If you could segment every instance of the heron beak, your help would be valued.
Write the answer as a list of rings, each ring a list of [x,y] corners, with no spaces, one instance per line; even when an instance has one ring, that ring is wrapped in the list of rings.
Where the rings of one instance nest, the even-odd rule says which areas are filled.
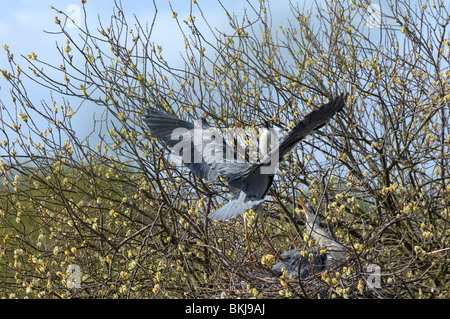
[[[311,224],[312,225],[315,221],[316,220],[316,216],[314,211],[311,212],[310,210],[303,201],[299,198],[298,199],[304,210],[304,212],[306,216],[307,223]]]
[[[300,203],[305,211],[306,212],[308,212],[308,209],[306,205],[300,198],[299,196],[298,199]]]

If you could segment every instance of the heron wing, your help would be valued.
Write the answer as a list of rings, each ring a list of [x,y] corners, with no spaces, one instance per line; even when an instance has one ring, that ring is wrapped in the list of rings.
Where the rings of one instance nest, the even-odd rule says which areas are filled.
[[[278,145],[278,150],[275,148],[271,153],[262,160],[262,163],[266,164],[271,162],[274,158],[274,156],[278,156],[277,160],[281,161],[287,153],[291,150],[304,138],[312,132],[310,131],[316,130],[324,126],[327,122],[332,117],[345,106],[346,93],[341,95],[308,114],[298,123],[291,129]]]
[[[197,130],[195,135],[196,141],[201,141],[201,144],[195,143],[196,147],[202,152],[203,159],[208,163],[212,165],[225,164],[220,167],[228,166],[226,164],[232,163],[243,162],[240,158],[238,159],[237,153],[235,150],[234,145],[230,145],[229,143],[222,133],[216,128],[209,127],[202,130]]]
[[[234,195],[228,203],[224,205],[220,208],[208,214],[208,217],[215,220],[225,221],[242,214],[246,211],[257,206],[259,204],[265,200],[263,199],[250,197],[245,193],[240,191]]]
[[[210,127],[203,121],[199,124],[183,120],[154,108],[149,108],[144,119],[150,130],[150,133],[155,137],[160,139],[176,152],[183,152],[182,156],[183,164],[191,170],[198,177],[208,180],[212,180],[216,179],[219,173],[219,169],[224,167],[220,161],[221,157],[229,158],[234,155],[230,155],[232,148],[227,145],[225,140],[218,131]],[[223,154],[222,149],[229,153]]]
[[[165,142],[168,147],[172,148],[176,147],[178,151],[183,150],[183,164],[191,170],[194,174],[200,178],[208,180],[213,180],[217,178],[218,174],[209,164],[204,161],[199,151],[194,145],[193,132],[196,127],[194,123],[183,120],[176,117],[155,109],[149,108],[146,115],[143,120],[148,125],[151,135]],[[204,122],[201,125],[206,126]]]

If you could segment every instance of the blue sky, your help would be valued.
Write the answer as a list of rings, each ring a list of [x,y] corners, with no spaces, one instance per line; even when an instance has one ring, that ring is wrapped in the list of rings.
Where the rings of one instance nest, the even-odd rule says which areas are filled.
[[[44,31],[57,31],[58,27],[55,22],[56,11],[49,9],[52,5],[70,15],[75,13],[74,8],[82,9],[80,0],[18,0],[4,2],[0,15],[0,46],[7,44],[19,63],[21,62],[20,54],[25,55],[35,52],[40,59],[59,65],[59,57],[56,48],[56,40],[61,47],[66,38],[45,33]],[[158,10],[156,25],[152,38],[156,44],[162,45],[164,56],[173,66],[181,62],[179,51],[184,51],[183,39],[174,20],[168,0],[155,0]],[[108,25],[114,6],[114,0],[87,0],[86,7],[90,29],[95,30],[99,17],[104,25]],[[141,22],[151,22],[155,13],[152,1],[127,0],[122,3],[129,23],[134,23],[134,13]],[[228,26],[227,18],[216,0],[197,0],[209,22],[220,30],[225,30]],[[91,132],[93,113],[102,113],[103,110],[95,106],[85,105],[82,110],[73,117],[73,125],[81,139]],[[270,1],[273,26],[276,31],[279,24],[286,25],[287,19],[295,20],[291,13],[288,0]],[[40,100],[50,101],[50,92],[46,89],[33,84],[27,88],[35,104],[39,106]],[[192,0],[172,0],[171,4],[180,19],[187,19]],[[238,16],[242,15],[246,1],[222,0],[222,2],[229,12],[235,12]],[[0,79],[0,98],[8,109],[13,107],[7,85],[4,79]],[[0,47],[0,69],[9,69],[5,52]],[[313,4],[309,1],[298,0],[299,7],[307,9]],[[377,29],[371,29],[371,33],[376,37]],[[383,0],[375,0],[372,2],[382,4]],[[319,4],[326,0],[318,0]],[[0,134],[0,142],[4,139]],[[251,2],[257,4],[256,0]]]
[[[58,27],[53,21],[57,13],[49,8],[53,6],[70,15],[74,13],[73,7],[81,8],[81,2],[77,0],[17,0],[13,2],[8,0],[8,5],[2,7],[0,14],[0,36],[1,46],[8,44],[13,53],[28,54],[33,51],[41,57],[56,57],[55,42],[58,38],[42,31],[57,31]],[[165,49],[165,53],[183,50],[183,42],[176,25],[171,17],[172,13],[167,0],[155,0],[158,10],[156,25],[158,26],[152,36],[156,43],[160,42]],[[114,6],[114,0],[103,0],[99,1],[87,0],[86,9],[90,26],[96,27],[99,15],[104,25],[108,25]],[[155,12],[152,1],[144,1],[132,0],[123,2],[123,6],[129,22],[134,22],[134,13],[141,22],[151,21]],[[213,0],[200,0],[199,2],[204,13],[208,16],[208,21],[219,28],[227,26],[227,18],[217,2]],[[286,17],[290,15],[289,0],[281,0],[272,5],[274,23],[286,21]],[[172,8],[177,12],[179,17],[183,19],[188,17],[191,0],[171,0]],[[242,13],[245,1],[222,0],[222,2],[230,12]],[[4,54],[0,54],[0,62],[3,66],[6,60]],[[59,42],[65,41],[62,37]]]
[[[40,60],[51,62],[55,61],[55,65],[59,65],[60,58],[56,49],[56,41],[61,47],[64,43],[66,37],[51,35],[43,31],[58,31],[58,27],[55,23],[56,11],[50,9],[51,5],[75,18],[82,8],[80,0],[17,0],[13,1],[8,1],[8,5],[2,7],[0,14],[0,46],[8,45],[17,62],[22,65],[26,65],[20,55],[27,55],[34,52]],[[168,0],[155,0],[158,10],[156,25],[157,27],[152,35],[154,42],[163,46],[165,58],[174,63],[180,63],[179,54],[184,48],[183,39],[172,16]],[[91,30],[95,30],[98,23],[98,16],[105,26],[109,25],[114,6],[114,0],[105,0],[99,1],[87,0],[86,7],[88,22]],[[128,21],[132,24],[135,20],[134,13],[141,23],[152,22],[155,10],[151,1],[136,1],[123,1],[123,6]],[[91,132],[91,125],[85,124],[91,122],[95,112],[97,117],[104,111],[95,106],[90,107],[87,105],[72,118],[74,127],[81,138]],[[227,19],[223,11],[216,1],[204,1],[199,0],[202,10],[212,24],[220,29],[227,27]],[[32,83],[27,88],[35,104],[39,105],[41,100],[50,101],[50,91]],[[280,19],[285,21],[290,12],[288,0],[278,1],[272,9],[275,22]],[[172,0],[171,5],[181,19],[187,19],[191,4],[191,0]],[[15,108],[11,101],[8,85],[4,79],[0,79],[0,98],[6,107],[11,111]],[[221,0],[230,12],[242,13],[245,1]],[[5,52],[1,47],[0,52],[0,69],[10,69]],[[5,140],[1,135],[0,140]]]

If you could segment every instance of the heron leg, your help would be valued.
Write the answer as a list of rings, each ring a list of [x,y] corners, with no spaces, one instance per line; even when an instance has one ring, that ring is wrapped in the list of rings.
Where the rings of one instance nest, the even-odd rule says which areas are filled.
[[[274,248],[266,234],[264,223],[263,214],[263,207],[261,202],[257,207],[258,217],[261,222],[262,233],[265,240],[267,242],[271,249],[275,257],[276,256],[279,260],[283,261],[284,260],[275,248]]]
[[[252,251],[249,238],[248,229],[247,221],[245,217],[244,218],[244,223],[245,235],[247,247],[248,253],[248,260],[251,261],[253,260],[252,255]]]

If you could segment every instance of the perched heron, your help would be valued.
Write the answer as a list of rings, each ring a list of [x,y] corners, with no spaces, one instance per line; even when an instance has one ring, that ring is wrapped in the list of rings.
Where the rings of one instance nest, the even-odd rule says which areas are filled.
[[[338,243],[323,229],[319,225],[319,219],[314,210],[309,203],[305,204],[299,197],[299,201],[303,208],[306,216],[306,227],[310,236],[314,238],[319,248],[294,249],[284,252],[281,256],[281,261],[276,264],[272,269],[274,273],[280,276],[282,275],[282,269],[285,268],[290,276],[299,276],[303,279],[307,277],[312,273],[319,273],[329,266],[341,261],[345,258],[345,252],[343,246]],[[310,258],[309,254],[312,254],[312,261]]]
[[[280,142],[258,163],[236,162],[236,154],[228,154],[230,148],[224,137],[208,126],[204,120],[194,123],[183,120],[159,110],[149,108],[144,120],[148,125],[151,135],[165,142],[170,148],[183,151],[183,163],[198,177],[210,181],[214,180],[220,175],[226,180],[231,190],[236,193],[226,204],[207,215],[214,220],[228,220],[258,206],[262,210],[261,204],[273,182],[275,172],[266,169],[283,160],[285,155],[289,152],[305,137],[313,131],[322,127],[339,111],[345,106],[346,95],[342,94],[308,114],[289,131]],[[217,156],[218,152],[222,156]]]

